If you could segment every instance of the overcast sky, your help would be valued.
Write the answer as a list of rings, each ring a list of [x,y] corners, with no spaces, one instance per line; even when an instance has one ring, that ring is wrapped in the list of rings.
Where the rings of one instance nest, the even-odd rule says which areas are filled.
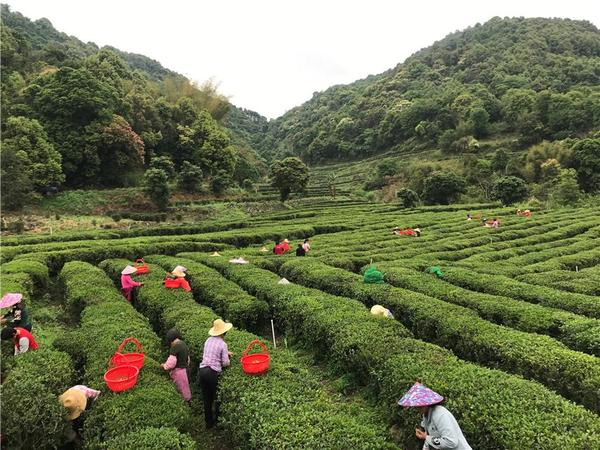
[[[142,54],[157,60],[164,66],[200,82],[212,77],[220,84],[220,91],[238,106],[254,110],[270,118],[274,118],[309,99],[314,91],[321,91],[334,84],[343,84],[390,69],[413,53],[452,32],[487,20],[495,16],[558,17],[588,20],[600,26],[600,5],[592,0],[548,0],[544,1],[508,0],[489,1],[483,0],[423,0],[414,2],[397,0],[211,0],[174,0],[166,1],[144,0],[2,0],[32,20],[47,17],[58,30],[74,36],[85,42],[92,41],[100,46],[111,45],[124,51]]]

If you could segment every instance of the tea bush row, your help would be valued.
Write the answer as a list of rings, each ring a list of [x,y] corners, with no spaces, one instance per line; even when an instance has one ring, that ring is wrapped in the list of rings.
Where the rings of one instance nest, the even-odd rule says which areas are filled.
[[[116,440],[133,432],[151,427],[172,427],[184,432],[189,429],[191,422],[190,411],[181,398],[174,385],[159,364],[161,358],[160,341],[145,318],[135,311],[132,307],[112,285],[111,281],[100,269],[83,262],[68,262],[59,274],[65,287],[65,298],[69,305],[83,305],[79,327],[73,331],[59,344],[75,356],[82,365],[84,373],[84,383],[95,388],[101,387],[102,393],[85,419],[84,438],[87,448],[102,448],[106,440]],[[142,345],[146,358],[136,386],[125,392],[113,393],[104,387],[103,377],[109,360],[123,339],[131,336],[136,337]],[[173,437],[173,442],[177,443],[187,439],[178,435]]]
[[[225,370],[219,381],[219,397],[221,401],[221,423],[237,448],[256,449],[273,448],[356,449],[398,449],[394,444],[388,443],[384,427],[376,423],[368,412],[348,411],[341,400],[327,393],[318,380],[302,362],[287,350],[271,351],[273,355],[269,371],[265,376],[253,377],[245,374],[237,361],[246,345],[258,336],[235,328],[227,333],[227,341],[230,348],[237,356],[232,359],[232,366]],[[141,311],[148,314],[151,321],[161,324],[163,331],[175,326],[181,332],[190,349],[194,368],[198,365],[208,330],[218,316],[210,309],[194,302],[191,292],[163,288],[159,277],[142,275],[137,278],[147,283],[140,289],[137,303]],[[121,261],[105,261],[101,264],[113,277],[117,267],[122,267]],[[208,299],[209,303],[219,303],[222,299],[219,294]],[[213,276],[217,293],[222,284]],[[160,272],[154,266],[150,266],[151,274]],[[186,265],[197,279],[199,275]],[[243,292],[238,287],[237,298]]]
[[[404,289],[382,285],[364,284],[361,276],[328,266],[314,259],[298,259],[285,262],[279,271],[286,277],[336,295],[342,295],[359,299],[369,306],[378,302],[394,311],[396,317],[418,337],[450,349],[458,356],[494,368],[498,368],[536,380],[567,397],[595,411],[600,411],[600,360],[593,356],[571,350],[548,336],[526,333],[496,325],[480,318],[472,310]]]
[[[354,375],[360,382],[373,386],[373,391],[390,418],[397,422],[401,430],[406,430],[406,443],[412,436],[417,416],[392,405],[417,378],[447,397],[447,404],[457,418],[470,443],[473,448],[501,448],[506,449],[539,448],[557,449],[574,448],[600,436],[600,422],[597,415],[564,399],[537,383],[459,360],[448,351],[437,346],[413,339],[393,327],[394,321],[374,317],[354,300],[295,285],[277,285],[279,276],[256,267],[234,265],[220,259],[186,253],[178,256],[200,260],[212,266],[253,294],[268,301],[279,319],[285,323],[287,330],[314,351],[320,352],[325,359],[345,373]]]

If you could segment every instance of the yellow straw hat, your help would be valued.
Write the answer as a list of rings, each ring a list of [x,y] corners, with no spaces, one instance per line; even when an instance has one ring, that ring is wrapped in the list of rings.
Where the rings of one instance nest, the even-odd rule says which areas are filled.
[[[264,246],[259,250],[264,253],[270,251]]]
[[[73,420],[80,416],[85,409],[87,404],[87,400],[86,396],[84,392],[76,388],[70,388],[61,395],[59,397],[59,401],[69,412],[68,416],[69,420]]]
[[[225,333],[233,328],[233,324],[224,322],[222,319],[216,319],[213,323],[213,327],[209,329],[208,335],[212,336],[219,336]]]
[[[180,269],[175,269],[177,270],[173,270],[172,274],[177,277],[182,278],[184,278],[186,276],[184,272]]]
[[[213,257],[217,257],[222,255],[218,252],[216,251],[214,252],[209,256]]]
[[[373,315],[386,317],[388,310],[384,307],[380,305],[374,305],[371,309],[370,311]]]

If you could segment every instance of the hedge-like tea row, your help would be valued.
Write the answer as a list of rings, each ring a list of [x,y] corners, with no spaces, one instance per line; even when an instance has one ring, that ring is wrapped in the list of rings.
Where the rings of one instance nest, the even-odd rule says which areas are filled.
[[[594,318],[600,318],[600,303],[596,297],[566,292],[521,282],[503,275],[484,274],[454,266],[445,268],[444,272],[446,281],[473,291],[477,291],[495,295],[501,295],[530,302],[579,314]]]
[[[49,274],[47,266],[37,261],[14,261],[0,265],[0,271],[3,277],[8,274],[12,274],[25,273],[29,275],[34,284],[36,291],[42,292],[47,288],[49,281]]]
[[[408,443],[418,417],[395,406],[395,401],[417,378],[447,397],[448,407],[457,418],[472,447],[486,449],[506,449],[539,448],[556,449],[577,448],[600,438],[600,422],[597,415],[560,397],[538,383],[459,360],[448,351],[437,346],[388,332],[391,321],[379,318],[371,325],[368,312],[350,299],[339,297],[296,285],[277,285],[279,276],[256,267],[232,265],[216,258],[209,259],[200,255],[182,254],[183,256],[203,261],[215,268],[250,292],[269,301],[277,316],[286,323],[289,332],[318,352],[344,372],[354,375],[363,383],[373,385],[374,391],[390,417],[398,421]],[[352,304],[355,308],[344,308],[345,304]],[[336,311],[337,305],[343,312]]]
[[[192,280],[191,285],[194,298],[200,303],[205,303],[217,313],[225,317],[240,328],[256,332],[261,331],[266,326],[269,315],[269,305],[263,300],[259,300],[243,291],[234,283],[224,279],[218,272],[206,266],[190,260],[175,257],[157,256],[149,256],[146,261],[158,264],[165,270],[172,270],[176,265],[181,264],[187,268]]]
[[[530,284],[533,284],[555,289],[564,290],[570,292],[595,296],[600,296],[600,265],[595,267],[583,269],[582,271],[576,272],[561,270],[557,270],[532,274],[525,274],[515,278],[520,281]]]
[[[244,221],[213,222],[190,225],[164,226],[148,228],[136,228],[128,230],[111,230],[77,231],[73,232],[57,233],[50,235],[34,235],[3,238],[2,246],[16,246],[49,243],[52,242],[62,242],[105,239],[120,239],[141,236],[153,236],[176,235],[195,234],[228,230],[238,228],[243,228],[248,226],[248,222]]]
[[[334,294],[357,298],[369,305],[380,303],[393,310],[396,317],[418,337],[450,349],[460,357],[537,380],[565,396],[595,411],[600,411],[600,360],[593,356],[571,350],[555,340],[546,336],[521,332],[493,324],[477,316],[474,311],[407,290],[386,285],[374,285],[364,284],[361,276],[328,266],[314,259],[298,260],[287,261],[281,268],[281,273],[288,278]]]
[[[600,356],[600,321],[560,310],[524,302],[505,296],[496,296],[472,291],[459,287],[438,279],[426,273],[408,268],[402,263],[393,262],[378,265],[379,270],[384,271],[386,281],[392,285],[420,293],[475,310],[484,319],[522,331],[546,334],[558,339],[570,347],[577,350]]]
[[[327,393],[318,380],[300,360],[287,350],[271,351],[272,357],[269,373],[257,378],[244,374],[235,357],[231,367],[226,369],[220,379],[221,422],[228,431],[237,448],[260,449],[310,448],[319,449],[398,449],[387,441],[385,430],[368,411],[350,410],[340,399]],[[194,302],[191,293],[163,288],[159,277],[142,275],[138,278],[146,283],[139,291],[137,304],[141,311],[149,313],[152,321],[162,324],[163,331],[174,326],[180,330],[190,349],[194,368],[198,363],[208,331],[217,315],[213,311]],[[226,334],[230,350],[239,356],[247,344],[258,337],[235,328]],[[118,267],[122,267],[122,261],[105,261],[101,264],[113,278]],[[156,274],[156,266],[150,266],[151,274]],[[209,301],[218,301],[217,296]],[[193,268],[186,266],[191,273]],[[199,278],[194,271],[193,276]]]
[[[67,350],[83,363],[85,384],[103,391],[85,421],[84,436],[87,448],[102,448],[104,441],[126,435],[136,430],[151,427],[172,427],[185,432],[190,426],[191,419],[189,409],[184,403],[174,385],[159,364],[161,342],[151,329],[147,320],[133,309],[112,285],[111,280],[99,269],[84,262],[71,262],[64,265],[60,275],[65,287],[65,298],[70,305],[83,305],[79,328],[71,332],[59,345]],[[146,356],[137,384],[133,389],[120,393],[112,393],[104,385],[103,376],[110,358],[124,338],[134,336],[141,342]],[[177,437],[176,442],[185,438]]]
[[[64,442],[67,430],[71,428],[71,424],[67,419],[65,410],[58,401],[58,396],[72,385],[75,377],[72,361],[66,353],[46,348],[41,348],[15,357],[14,364],[1,388],[1,407],[2,435],[7,439],[6,447],[11,449],[60,448]]]
[[[126,258],[132,261],[140,255],[152,253],[175,254],[183,250],[195,249],[197,251],[211,251],[220,250],[228,247],[227,245],[219,243],[189,241],[177,241],[175,242],[170,242],[146,244],[142,243],[135,245],[110,245],[110,243],[102,247],[94,248],[85,248],[20,255],[16,257],[14,261],[27,261],[31,260],[41,262],[47,266],[50,273],[54,274],[59,272],[65,263],[71,261],[84,261],[92,264],[96,264],[105,259],[110,258]]]

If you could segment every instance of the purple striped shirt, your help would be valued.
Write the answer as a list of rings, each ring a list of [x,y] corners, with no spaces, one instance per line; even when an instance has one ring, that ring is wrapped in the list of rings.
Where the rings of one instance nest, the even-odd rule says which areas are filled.
[[[230,365],[230,361],[228,353],[228,346],[222,337],[215,337],[211,336],[205,342],[202,361],[199,367],[201,368],[205,367],[209,367],[219,373],[222,371],[223,367],[226,367]]]

